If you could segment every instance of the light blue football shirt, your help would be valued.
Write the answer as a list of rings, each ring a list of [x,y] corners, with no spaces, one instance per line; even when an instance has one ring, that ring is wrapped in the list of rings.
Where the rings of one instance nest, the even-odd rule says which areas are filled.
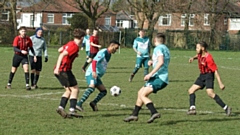
[[[163,55],[164,59],[164,63],[163,64],[160,68],[153,76],[158,75],[161,80],[168,84],[169,83],[168,76],[168,67],[170,60],[170,54],[169,50],[166,45],[162,44],[160,44],[154,48],[152,57],[153,63],[153,67],[154,69],[158,61],[157,60],[158,56],[159,56]]]
[[[85,35],[87,36],[84,36],[83,42],[85,45],[85,51],[90,51],[90,39],[89,41],[90,35]]]
[[[96,70],[98,77],[101,78],[105,73],[107,68],[108,62],[109,62],[111,57],[111,52],[110,54],[106,48],[101,50],[100,50],[94,58],[95,61],[97,61]],[[88,76],[92,74],[92,63],[91,63],[87,70],[85,74],[85,76]]]
[[[138,37],[134,40],[133,47],[134,48],[139,52],[141,53],[141,56],[137,54],[137,57],[149,57],[150,42],[149,38],[147,37],[142,37],[144,38]]]

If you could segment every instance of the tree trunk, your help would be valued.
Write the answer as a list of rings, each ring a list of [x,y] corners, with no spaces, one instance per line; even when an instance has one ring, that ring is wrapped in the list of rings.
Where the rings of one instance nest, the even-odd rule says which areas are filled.
[[[17,26],[16,11],[16,3],[17,5],[16,0],[10,0],[10,22],[11,20],[14,35],[15,35],[19,34],[17,32]]]

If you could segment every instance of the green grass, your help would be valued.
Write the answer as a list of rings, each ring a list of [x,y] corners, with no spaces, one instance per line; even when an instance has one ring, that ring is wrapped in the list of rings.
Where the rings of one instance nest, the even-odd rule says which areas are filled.
[[[113,97],[109,94],[98,103],[99,112],[93,112],[88,104],[96,96],[97,92],[96,90],[83,105],[85,111],[80,113],[85,117],[82,119],[63,119],[55,111],[59,104],[60,98],[64,90],[56,79],[53,74],[53,68],[56,62],[58,56],[57,49],[49,48],[49,62],[43,64],[43,69],[38,83],[39,89],[31,91],[26,91],[25,88],[23,69],[19,68],[14,78],[11,91],[4,88],[7,83],[12,60],[13,52],[12,48],[1,47],[0,86],[0,104],[1,108],[0,115],[0,135],[41,135],[45,134],[58,135],[64,134],[71,135],[79,134],[84,135],[146,135],[163,135],[172,134],[176,135],[199,134],[205,135],[216,134],[224,134],[235,135],[239,134],[240,120],[240,116],[239,97],[240,93],[239,88],[240,52],[227,52],[213,51],[211,52],[218,66],[222,80],[226,87],[224,91],[220,90],[215,80],[215,92],[229,105],[233,108],[233,115],[230,117],[226,117],[223,110],[213,100],[209,98],[204,90],[196,92],[196,103],[198,114],[195,116],[187,116],[186,112],[189,106],[187,89],[192,85],[199,73],[196,60],[191,64],[188,63],[188,59],[195,54],[195,51],[183,51],[171,50],[171,59],[169,72],[170,84],[163,90],[155,94],[149,95],[158,111],[162,114],[162,118],[156,120],[151,124],[145,123],[151,115],[144,105],[139,115],[138,122],[124,123],[123,119],[130,114],[135,104],[138,89],[144,84],[143,77],[143,69],[140,69],[132,83],[128,82],[128,78],[134,67],[135,61],[135,52],[131,49],[121,49],[121,54],[117,53],[113,55],[108,67],[108,69],[102,80],[108,91],[111,86],[116,85],[120,87],[123,93],[118,97]],[[80,70],[85,60],[85,52],[80,50],[80,56],[75,61],[73,67],[73,72],[78,80],[80,91],[79,98],[82,94],[86,86],[84,75]]]

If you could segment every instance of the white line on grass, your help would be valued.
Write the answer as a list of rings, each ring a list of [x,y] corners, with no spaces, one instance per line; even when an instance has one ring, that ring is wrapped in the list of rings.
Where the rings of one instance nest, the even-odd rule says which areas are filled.
[[[42,97],[40,96],[52,95],[61,94],[64,92],[50,92],[48,93],[37,94],[29,95],[20,95],[4,94],[0,94],[0,97],[12,97],[27,98],[31,98],[43,100],[51,100],[56,101],[61,99],[57,98],[50,98]],[[130,106],[123,104],[107,103],[98,103],[99,105],[106,106],[118,106],[123,108],[127,108],[127,107],[129,108],[134,106]],[[171,111],[186,112],[187,112],[187,109],[174,109],[168,108],[164,108],[161,110]],[[212,114],[215,112],[209,111],[198,111],[198,113]],[[88,103],[90,102],[85,102]]]

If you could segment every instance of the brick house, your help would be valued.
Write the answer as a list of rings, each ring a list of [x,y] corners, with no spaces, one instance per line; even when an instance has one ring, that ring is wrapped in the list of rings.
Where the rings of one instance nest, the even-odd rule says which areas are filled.
[[[218,8],[216,12],[212,14],[218,13],[216,14],[222,14],[219,18],[216,24],[216,26],[217,30],[222,31],[227,31],[230,33],[237,33],[240,29],[240,6],[239,2],[236,4],[232,3],[228,3],[227,7],[223,2],[219,2],[221,3],[218,3]],[[191,11],[187,11],[189,14],[189,30],[204,30],[209,31],[210,29],[210,13],[211,15],[210,9],[205,8],[203,14],[202,10],[203,10],[201,5],[202,4],[204,5],[204,1],[200,1],[201,4],[194,2],[190,10]],[[175,10],[174,12],[169,11],[165,14],[160,16],[156,24],[155,25],[154,29],[159,31],[174,30],[184,30],[185,26],[185,19],[188,15],[181,12],[184,12],[179,10],[179,11]],[[145,21],[144,24],[143,28],[147,29],[148,25],[148,21]],[[222,9],[226,6],[225,10],[223,12]]]
[[[69,27],[70,25],[67,19],[72,17],[75,14],[81,12],[80,10],[68,4],[61,0],[57,0],[59,1],[53,1],[56,3],[50,3],[40,2],[29,7],[22,8],[21,13],[21,19],[20,19],[18,27],[23,26],[34,28],[43,26],[44,28],[48,28],[55,27],[53,28],[60,27]],[[107,21],[111,22],[107,24],[111,25],[109,26],[115,26],[115,14],[111,11],[109,9],[109,11],[105,13],[98,19],[96,24],[98,25],[102,25],[107,23],[106,21]]]

